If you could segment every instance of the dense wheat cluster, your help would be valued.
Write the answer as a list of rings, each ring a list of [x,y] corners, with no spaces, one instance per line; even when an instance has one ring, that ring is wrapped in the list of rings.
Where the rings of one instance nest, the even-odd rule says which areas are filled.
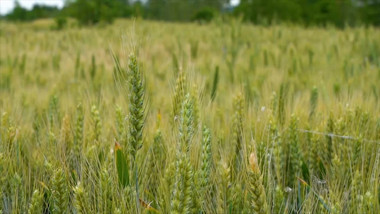
[[[55,31],[48,28],[48,21],[40,21],[29,24],[1,23],[0,34],[0,213],[267,213],[379,213],[380,204],[380,30],[373,28],[356,28],[341,30],[333,28],[305,28],[281,25],[269,27],[246,25],[236,20],[225,23],[215,21],[206,25],[119,20],[110,26],[82,28],[70,28],[63,31]]]

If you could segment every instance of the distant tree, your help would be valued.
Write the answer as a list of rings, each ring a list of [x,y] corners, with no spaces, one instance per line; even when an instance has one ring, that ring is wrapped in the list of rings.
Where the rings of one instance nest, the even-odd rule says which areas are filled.
[[[27,21],[41,18],[60,17],[56,19],[57,27],[64,17],[74,17],[81,25],[91,25],[101,22],[112,23],[115,18],[120,17],[127,17],[134,16],[157,20],[174,21],[207,21],[212,19],[216,13],[234,10],[235,14],[240,15],[242,14],[245,20],[260,24],[270,24],[274,21],[288,22],[306,25],[320,25],[333,24],[339,27],[361,23],[380,26],[380,0],[240,0],[240,5],[236,8],[228,7],[230,0],[66,0],[64,8],[61,10],[55,7],[40,5],[36,5],[29,11],[21,6],[17,0],[13,11],[9,14],[5,16],[5,19],[13,21]]]
[[[151,19],[164,19],[164,9],[167,5],[166,6],[167,1],[163,0],[149,0],[147,3],[147,17]]]
[[[56,23],[55,29],[60,30],[62,30],[67,25],[67,21],[66,17],[62,16],[57,16],[55,19],[55,25]]]
[[[358,0],[358,5],[359,5],[361,21],[368,24],[380,26],[380,0]]]
[[[143,4],[139,1],[137,1],[132,4],[130,9],[126,15],[123,15],[123,17],[127,17],[131,15],[135,17],[144,17],[145,15],[145,8]]]
[[[67,3],[66,10],[68,14],[72,16],[78,20],[80,24],[87,25],[95,24],[101,21],[109,23],[112,23],[116,17],[126,17],[131,15],[131,11],[126,1],[120,0],[76,0],[74,1],[70,1]]]
[[[193,21],[201,22],[201,23],[205,22],[209,22],[214,18],[216,11],[210,8],[203,8],[197,11],[196,12],[192,18]]]
[[[15,7],[11,13],[10,13],[5,17],[9,20],[14,21],[26,21],[28,17],[28,12],[25,8],[21,7],[21,6],[17,0],[15,3]]]
[[[353,24],[358,20],[356,8],[353,5],[352,0],[241,0],[241,3],[235,12],[244,15],[245,19],[252,21],[256,23],[269,22],[276,20],[288,22],[299,23],[308,25],[312,24],[323,25],[330,23],[343,27],[346,24]]]
[[[228,1],[224,0],[182,0],[178,1],[168,0],[148,0],[146,4],[147,12],[147,17],[151,19],[167,20],[172,21],[191,21],[198,12],[206,8],[212,9],[216,11],[220,11],[225,3]]]
[[[31,20],[43,18],[49,18],[54,17],[59,13],[59,9],[58,8],[54,6],[41,5],[35,4],[37,5],[34,5],[31,11],[28,11],[28,19]]]
[[[32,9],[32,10],[29,11],[21,6],[17,0],[16,3],[15,7],[11,13],[6,16],[7,19],[13,21],[29,21],[42,18],[47,18],[54,17],[59,13],[59,9],[56,7],[49,6],[43,5],[34,5]]]

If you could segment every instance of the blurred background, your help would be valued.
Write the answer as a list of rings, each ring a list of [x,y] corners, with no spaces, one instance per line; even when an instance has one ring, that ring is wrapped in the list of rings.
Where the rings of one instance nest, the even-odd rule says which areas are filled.
[[[126,18],[131,17],[139,17],[144,19],[172,21],[179,22],[188,22],[192,21],[207,22],[218,16],[240,16],[246,21],[252,22],[256,24],[266,25],[281,22],[301,24],[306,26],[315,25],[326,25],[330,24],[339,27],[363,25],[380,25],[380,0],[0,0],[0,7],[1,19],[16,21],[29,21],[44,18],[54,18],[63,25],[65,24],[65,19],[69,17],[74,18],[82,25],[90,25],[98,23],[111,23],[116,18],[122,17]]]
[[[0,0],[0,214],[27,213],[219,213],[252,213],[258,210],[262,213],[361,213],[380,213],[380,201],[380,0],[102,0]]]

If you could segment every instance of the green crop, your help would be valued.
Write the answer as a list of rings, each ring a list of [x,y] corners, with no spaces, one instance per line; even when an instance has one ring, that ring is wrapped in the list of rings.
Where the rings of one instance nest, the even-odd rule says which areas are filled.
[[[1,22],[0,45],[0,213],[267,213],[377,213],[380,207],[380,86],[380,44],[380,30],[372,27],[361,27],[338,29],[331,27],[304,27],[290,25],[256,26],[243,23],[239,20],[229,21],[218,20],[203,25],[146,21],[117,20],[113,25],[83,28],[69,25],[62,31],[53,31],[48,27],[54,20],[40,20],[26,24]]]

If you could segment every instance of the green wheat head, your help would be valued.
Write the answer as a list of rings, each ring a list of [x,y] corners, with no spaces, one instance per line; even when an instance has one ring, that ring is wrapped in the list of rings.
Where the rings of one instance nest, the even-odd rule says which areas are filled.
[[[262,182],[262,176],[257,162],[257,158],[255,154],[253,153],[252,153],[249,158],[250,167],[249,176],[249,188],[251,199],[252,210],[254,213],[263,214],[269,214],[269,210],[268,205],[266,199],[266,195],[264,187]]]
[[[95,105],[94,104],[91,108],[91,116],[93,128],[93,136],[92,140],[99,142],[100,140],[102,129],[102,122],[101,120],[99,111],[97,106]]]
[[[74,154],[78,157],[79,157],[82,151],[83,145],[84,119],[84,115],[82,103],[77,106],[77,114],[75,123],[74,138]]]
[[[244,129],[243,128],[243,122],[244,114],[243,116],[244,106],[244,100],[243,96],[240,92],[234,99],[233,108],[234,108],[233,127],[233,135],[232,133],[233,139],[233,144],[231,144],[235,146],[235,153],[234,153],[232,162],[233,176],[236,176],[240,169],[243,159],[243,133]]]
[[[193,101],[190,96],[190,94],[186,94],[185,98],[182,105],[180,121],[179,127],[180,143],[180,147],[179,147],[181,151],[189,151],[190,144],[194,134],[194,120],[193,122],[194,116],[194,106]]]
[[[181,154],[178,158],[176,165],[175,182],[173,186],[172,194],[171,209],[170,213],[180,214],[184,214],[191,213],[192,201],[192,185],[193,173],[191,165],[189,160],[185,154]]]
[[[182,107],[183,102],[187,93],[187,80],[186,75],[182,70],[178,75],[176,82],[175,91],[173,102],[173,119],[179,118],[181,113]]]
[[[288,164],[287,168],[288,170],[288,186],[293,187],[296,181],[296,177],[299,176],[301,165],[301,155],[299,146],[298,127],[298,119],[293,115],[292,115],[289,129],[289,133],[288,140],[289,140],[288,145],[289,145]]]
[[[69,205],[70,191],[68,181],[66,176],[63,170],[62,169],[59,169],[55,170],[54,175],[52,179],[52,206],[53,204],[52,210],[54,213],[61,214],[67,213],[69,209]]]
[[[144,100],[145,92],[143,78],[135,55],[131,54],[129,58],[129,109],[129,130],[128,135],[129,145],[131,148],[131,156],[133,161],[135,159],[137,150],[141,148],[142,144],[143,137],[144,119],[145,121],[144,112]]]
[[[39,190],[35,190],[33,193],[30,204],[29,205],[28,214],[38,214],[43,213],[43,195]]]
[[[78,182],[78,183],[74,189],[74,205],[76,210],[78,214],[86,214],[91,212],[88,206],[89,206],[89,203],[87,195],[85,190],[81,182]]]

